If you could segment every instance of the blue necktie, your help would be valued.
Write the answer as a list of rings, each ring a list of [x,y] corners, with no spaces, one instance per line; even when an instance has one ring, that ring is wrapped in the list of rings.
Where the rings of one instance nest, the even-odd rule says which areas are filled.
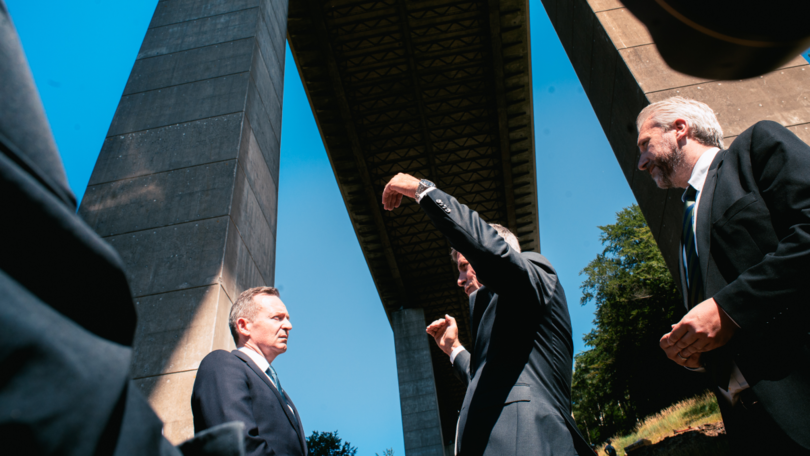
[[[285,404],[291,409],[287,400],[283,389],[280,384],[280,381],[276,372],[274,368],[270,365],[265,372],[267,373],[271,380],[274,384],[279,392]]]
[[[687,282],[687,301],[690,309],[704,300],[703,293],[703,285],[698,254],[696,246],[696,240],[694,227],[695,207],[697,191],[694,187],[689,186],[685,196],[685,201],[681,241],[685,252],[685,267]]]

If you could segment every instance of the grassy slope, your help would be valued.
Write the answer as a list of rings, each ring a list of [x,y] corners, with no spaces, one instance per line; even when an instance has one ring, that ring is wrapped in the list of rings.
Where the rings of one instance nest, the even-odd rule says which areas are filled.
[[[704,424],[716,422],[722,420],[716,399],[712,393],[707,392],[699,396],[683,401],[663,410],[657,414],[649,417],[639,424],[633,433],[625,436],[615,436],[611,438],[612,444],[619,454],[623,454],[623,448],[641,439],[648,439],[654,444],[666,437],[673,435],[673,430],[678,430],[693,426],[697,427]],[[597,453],[601,456],[607,455],[601,447]]]

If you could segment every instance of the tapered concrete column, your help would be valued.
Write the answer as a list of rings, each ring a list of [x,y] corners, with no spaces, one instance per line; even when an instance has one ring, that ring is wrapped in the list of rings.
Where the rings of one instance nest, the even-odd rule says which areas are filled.
[[[165,435],[174,443],[194,435],[189,396],[201,358],[216,348],[230,349],[234,346],[226,323],[231,304],[245,288],[273,284],[274,278],[279,157],[287,8],[287,0],[161,0],[157,7],[101,151],[78,213],[122,255],[139,316],[131,374],[165,423]]]
[[[406,456],[441,456],[445,455],[436,389],[430,352],[429,337],[425,332],[426,324],[423,309],[404,309],[392,314],[403,428]]]

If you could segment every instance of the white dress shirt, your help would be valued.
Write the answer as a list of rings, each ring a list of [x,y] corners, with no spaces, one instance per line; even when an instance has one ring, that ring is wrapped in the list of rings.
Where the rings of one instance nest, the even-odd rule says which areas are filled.
[[[460,346],[455,348],[451,353],[450,355],[450,359],[451,365],[454,364],[455,357],[462,351],[466,349],[464,347],[460,345]]]
[[[709,169],[713,161],[720,149],[715,147],[708,150],[703,153],[695,165],[693,169],[688,183],[697,190],[697,194],[693,216],[693,229],[695,233],[694,239],[696,253],[700,255],[697,244],[698,233],[697,226],[698,211],[702,194],[702,190],[706,180]],[[732,369],[729,382],[728,391],[720,389],[720,393],[732,404],[736,404],[740,392],[750,387],[736,364],[732,363]],[[683,260],[683,264],[686,265],[686,245],[682,250]],[[696,370],[701,372],[705,370],[701,368]],[[681,200],[685,200],[685,193]]]
[[[436,189],[436,187],[429,187],[426,189],[421,193],[416,193],[415,196],[415,202],[420,203],[422,198],[426,195],[431,191]]]

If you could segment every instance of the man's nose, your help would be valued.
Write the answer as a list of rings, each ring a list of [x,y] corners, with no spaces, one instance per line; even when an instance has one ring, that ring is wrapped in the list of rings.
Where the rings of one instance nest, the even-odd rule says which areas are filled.
[[[641,152],[639,158],[638,165],[638,169],[642,170],[646,170],[648,166],[650,161],[646,153],[642,152]]]
[[[292,329],[292,325],[290,320],[286,319],[288,320],[285,320],[283,325],[282,327],[289,331],[290,330]]]
[[[465,272],[461,272],[459,275],[459,277],[457,282],[459,287],[465,287],[467,279],[467,276]]]

